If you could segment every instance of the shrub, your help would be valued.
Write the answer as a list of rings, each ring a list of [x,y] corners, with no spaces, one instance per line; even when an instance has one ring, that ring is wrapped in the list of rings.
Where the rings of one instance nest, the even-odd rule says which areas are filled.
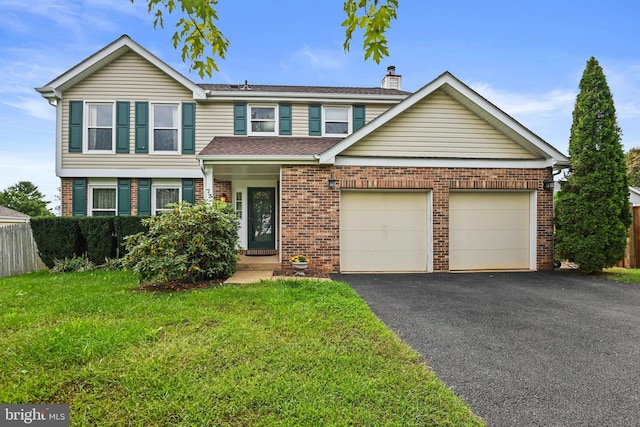
[[[70,258],[83,254],[86,250],[86,243],[80,231],[78,218],[68,217],[53,217],[49,218],[35,218],[31,220],[31,225],[40,256],[43,262],[51,269],[54,265],[56,260]]]
[[[141,233],[125,238],[127,253],[123,259],[123,266],[138,273],[141,282],[166,282],[174,280],[193,282],[200,280],[229,277],[234,272],[237,259],[238,223],[237,218],[231,206],[219,201],[204,201],[194,205],[184,202],[172,206],[172,210],[161,215],[144,219],[143,223],[150,228],[147,233]]]
[[[80,257],[66,258],[62,260],[55,260],[54,265],[50,270],[50,273],[79,272],[92,271],[96,269],[96,265],[90,260],[85,256]]]
[[[118,217],[68,217],[34,218],[31,222],[34,237],[42,260],[50,268],[54,266],[56,260],[69,259],[85,255],[96,264],[103,264],[106,258],[113,258],[122,256],[125,252],[124,237],[149,229],[142,222],[143,217],[120,216]]]
[[[113,224],[116,241],[115,257],[122,257],[126,252],[125,241],[125,237],[142,232],[148,232],[148,227],[142,221],[147,217],[135,216],[118,216],[113,218]]]
[[[86,257],[95,264],[100,264],[104,263],[105,259],[115,256],[115,248],[116,244],[114,232],[113,217],[86,217],[79,221],[79,226],[86,243]]]

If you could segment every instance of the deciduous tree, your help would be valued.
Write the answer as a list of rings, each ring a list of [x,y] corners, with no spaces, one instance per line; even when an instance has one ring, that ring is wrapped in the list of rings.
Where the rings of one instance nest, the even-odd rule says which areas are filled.
[[[580,90],[574,107],[569,146],[571,167],[558,195],[556,207],[556,250],[559,257],[577,263],[581,272],[588,274],[593,273],[614,265],[622,259],[625,253],[627,233],[631,222],[625,156],[621,143],[621,131],[617,123],[614,101],[602,69],[597,60],[592,57],[588,62],[580,82]]]
[[[627,152],[626,157],[627,173],[630,186],[640,187],[640,148],[636,147],[631,149]]]
[[[33,217],[51,216],[55,215],[46,207],[50,202],[44,200],[44,195],[38,189],[36,185],[28,181],[21,181],[0,192],[0,205],[4,206]]]
[[[177,29],[172,38],[174,48],[180,48],[183,61],[191,63],[191,69],[197,71],[202,79],[206,73],[210,78],[214,70],[218,70],[215,57],[224,59],[230,42],[217,27],[218,16],[217,11],[218,0],[146,0],[148,12],[154,16],[153,27],[164,27],[165,13],[171,14],[177,11],[182,15],[175,25]],[[345,30],[344,50],[349,51],[354,32],[363,30],[363,47],[365,60],[372,59],[378,64],[383,57],[389,56],[386,35],[392,20],[396,19],[399,0],[345,0],[343,8],[347,18],[341,23]],[[130,0],[133,4],[136,0]]]

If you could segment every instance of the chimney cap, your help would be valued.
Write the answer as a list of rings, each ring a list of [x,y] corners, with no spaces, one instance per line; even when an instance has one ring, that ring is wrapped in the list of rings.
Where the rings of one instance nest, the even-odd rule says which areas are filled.
[[[395,75],[395,73],[396,67],[393,65],[391,65],[387,67],[387,71],[388,75]]]

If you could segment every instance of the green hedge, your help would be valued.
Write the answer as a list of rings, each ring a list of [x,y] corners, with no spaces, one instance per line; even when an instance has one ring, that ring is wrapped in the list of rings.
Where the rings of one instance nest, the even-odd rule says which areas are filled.
[[[67,217],[35,218],[31,219],[31,225],[41,258],[48,267],[52,267],[56,260],[86,255],[88,259],[97,264],[103,264],[106,258],[116,258],[125,255],[124,242],[124,237],[147,229],[142,223],[143,217]]]

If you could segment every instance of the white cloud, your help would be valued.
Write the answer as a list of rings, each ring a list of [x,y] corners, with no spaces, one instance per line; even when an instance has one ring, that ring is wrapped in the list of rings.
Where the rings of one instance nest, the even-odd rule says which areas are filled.
[[[508,114],[515,116],[532,117],[546,117],[558,114],[571,114],[575,101],[576,93],[573,91],[558,89],[542,93],[511,92],[494,88],[486,83],[475,83],[470,86],[483,96]]]
[[[281,65],[288,71],[292,69],[294,70],[300,67],[313,69],[314,70],[336,70],[344,68],[345,64],[344,54],[342,51],[336,52],[329,51],[325,49],[313,49],[308,46],[304,46],[304,47],[294,52],[290,60]]]
[[[55,110],[43,99],[39,97],[32,97],[20,96],[14,98],[14,101],[5,101],[2,103],[25,112],[30,115],[37,118],[51,121],[55,120]]]

